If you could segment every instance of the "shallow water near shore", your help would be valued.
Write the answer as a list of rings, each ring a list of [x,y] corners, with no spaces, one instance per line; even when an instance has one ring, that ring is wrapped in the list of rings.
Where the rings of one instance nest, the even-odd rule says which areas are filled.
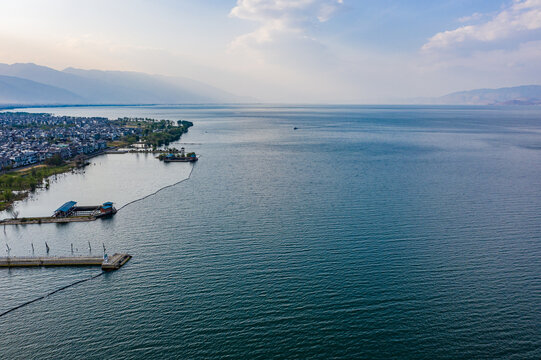
[[[178,144],[201,155],[188,179],[124,208],[111,219],[85,223],[14,226],[0,229],[0,250],[9,244],[12,255],[30,255],[33,243],[37,254],[44,255],[46,240],[53,255],[70,255],[73,242],[75,254],[103,254],[103,249],[129,252],[134,258],[122,269],[55,294],[0,318],[0,359],[47,358],[226,358],[379,358],[444,359],[451,358],[514,359],[541,358],[541,139],[541,108],[530,107],[208,106],[185,106],[100,107],[33,109],[27,111],[108,117],[139,116],[195,122]],[[164,164],[147,155],[124,154],[94,158],[85,173],[62,175],[49,189],[18,205],[22,216],[47,215],[65,201],[76,200],[83,205],[111,200],[123,204],[189,177],[192,164]],[[58,288],[99,273],[97,268],[0,270],[0,313]]]
[[[89,166],[66,173],[50,177],[49,189],[39,189],[25,200],[14,203],[13,209],[19,213],[19,217],[51,216],[55,210],[67,201],[77,201],[79,206],[92,205],[99,205],[108,201],[113,201],[116,208],[120,208],[133,201],[153,193],[166,186],[172,185],[188,178],[192,168],[191,164],[180,164],[176,166],[170,166],[159,161],[153,153],[129,153],[127,154],[106,154],[91,158]],[[6,211],[0,213],[0,218],[10,218],[10,212]]]

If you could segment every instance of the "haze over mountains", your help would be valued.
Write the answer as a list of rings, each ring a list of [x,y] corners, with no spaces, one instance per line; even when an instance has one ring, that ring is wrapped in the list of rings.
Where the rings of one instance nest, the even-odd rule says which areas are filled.
[[[26,64],[18,63],[12,65],[0,64],[0,104],[35,105],[111,104],[170,104],[189,103],[244,102],[250,99],[234,95],[206,84],[186,78],[152,75],[136,72],[85,70],[70,68],[60,71],[51,68],[30,63]]]
[[[541,86],[537,85],[529,85],[525,86],[510,87],[495,89],[479,89],[452,93],[441,97],[432,99],[432,103],[439,104],[483,105],[537,105],[541,104]]]
[[[0,105],[95,105],[166,104],[199,103],[236,103],[257,101],[252,98],[237,96],[203,83],[186,78],[161,76],[135,72],[88,70],[68,68],[61,71],[31,63],[17,63],[12,65],[0,64]],[[412,104],[479,105],[541,105],[541,85],[529,85],[496,89],[481,89],[451,93],[442,97],[410,99],[404,102]]]

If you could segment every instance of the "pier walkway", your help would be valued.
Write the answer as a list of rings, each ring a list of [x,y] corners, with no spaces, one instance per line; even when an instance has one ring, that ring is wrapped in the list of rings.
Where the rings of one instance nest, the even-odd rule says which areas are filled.
[[[116,253],[108,258],[107,262],[101,257],[86,257],[82,256],[76,257],[0,257],[0,267],[39,267],[78,266],[100,266],[104,270],[117,270],[132,258],[130,254],[120,254]]]
[[[0,220],[0,225],[18,225],[35,224],[58,223],[84,222],[88,222],[97,220],[97,216],[79,216],[75,217],[66,217],[62,218],[52,217],[40,217],[26,218],[8,219]]]

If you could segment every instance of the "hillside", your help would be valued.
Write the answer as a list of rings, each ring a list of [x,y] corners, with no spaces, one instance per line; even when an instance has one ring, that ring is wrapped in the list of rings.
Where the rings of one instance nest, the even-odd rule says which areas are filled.
[[[170,77],[133,72],[86,70],[68,68],[62,71],[34,64],[19,64],[0,64],[0,76],[6,78],[0,87],[0,104],[143,104],[169,104],[192,103],[231,102],[247,101],[247,100],[200,82],[186,78]]]
[[[509,87],[496,89],[479,89],[452,93],[441,97],[432,99],[433,103],[442,104],[473,105],[532,105],[541,104],[541,86],[537,85],[530,85],[526,86]]]
[[[29,80],[16,77],[0,75],[0,104],[21,104],[25,105],[40,104],[75,104],[84,102],[84,99],[78,95],[64,89],[44,84]]]

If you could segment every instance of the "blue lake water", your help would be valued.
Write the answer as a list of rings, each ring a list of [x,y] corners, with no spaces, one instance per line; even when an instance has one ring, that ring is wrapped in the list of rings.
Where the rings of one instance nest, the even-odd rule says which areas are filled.
[[[122,204],[151,193],[166,185],[177,184],[122,209],[113,219],[88,223],[31,225],[0,228],[0,249],[5,255],[7,242],[13,255],[30,255],[32,243],[41,255],[47,240],[53,254],[69,255],[73,243],[77,254],[99,253],[103,244],[111,251],[128,251],[134,258],[120,270],[67,289],[0,317],[0,358],[99,359],[103,358],[298,359],[360,358],[441,359],[541,359],[541,107],[213,106],[186,106],[97,107],[34,109],[28,111],[107,117],[137,116],[193,121],[195,125],[179,142],[202,156],[197,164],[165,164],[145,155],[112,155],[95,158],[85,173],[67,174],[56,180],[48,191],[16,205],[23,214],[42,213],[68,200],[111,200]],[[98,268],[0,270],[0,313],[58,288],[99,273]]]

